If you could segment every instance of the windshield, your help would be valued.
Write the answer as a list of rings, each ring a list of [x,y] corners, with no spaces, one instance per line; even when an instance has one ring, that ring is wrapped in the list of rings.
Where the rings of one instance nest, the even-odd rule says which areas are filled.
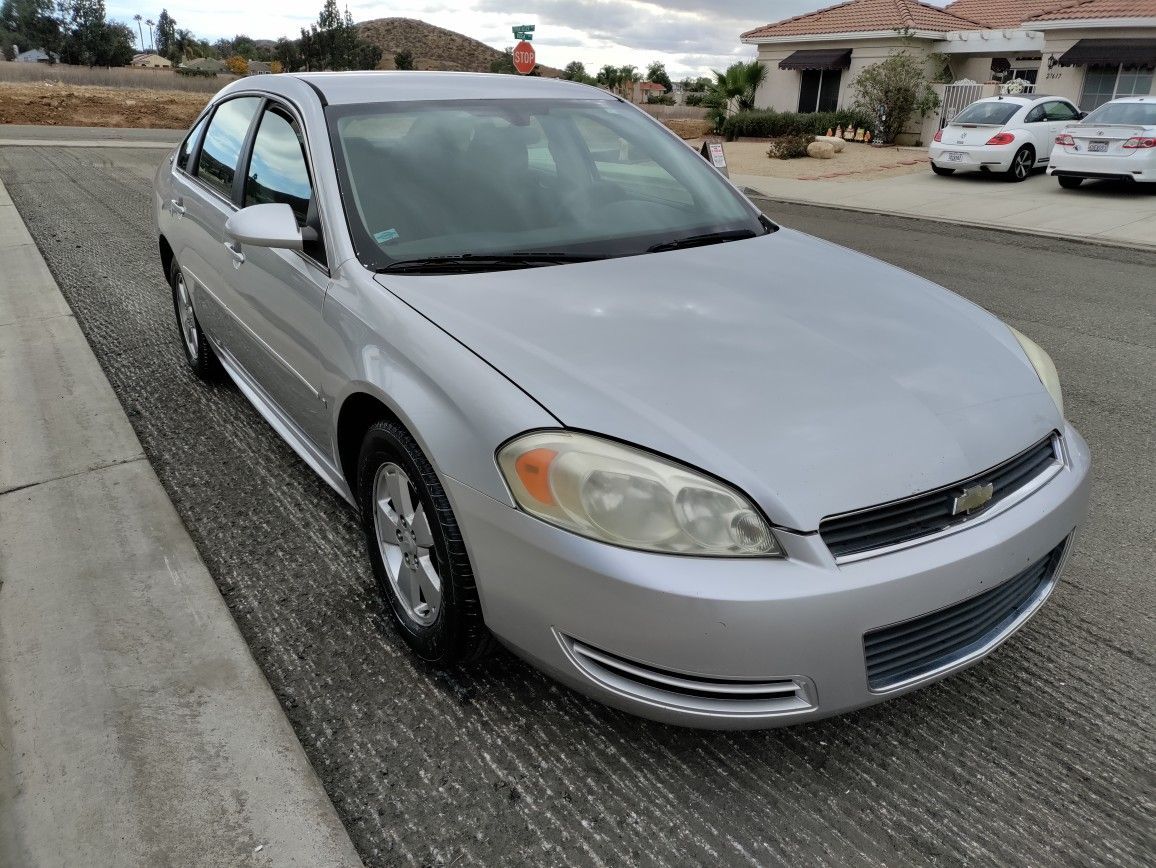
[[[404,262],[439,257],[513,257],[538,253],[532,264],[638,254],[662,244],[703,236],[719,241],[764,234],[773,228],[696,153],[633,108],[614,100],[530,100],[412,101],[327,108],[346,212],[359,258],[366,266],[380,270]]]
[[[1114,103],[1106,104],[1095,110],[1081,122],[1085,124],[1096,125],[1120,124],[1125,125],[1151,126],[1156,125],[1156,103],[1140,103]]]
[[[972,104],[963,110],[950,122],[955,125],[964,124],[1005,125],[1022,106],[1018,103],[999,101],[992,102],[978,102]]]

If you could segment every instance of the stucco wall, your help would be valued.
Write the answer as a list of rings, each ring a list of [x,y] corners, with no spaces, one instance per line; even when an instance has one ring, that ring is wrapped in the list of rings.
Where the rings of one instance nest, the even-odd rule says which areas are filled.
[[[1057,60],[1080,39],[1097,39],[1156,38],[1156,27],[1144,28],[1081,29],[1046,31],[1044,45],[1037,82],[1037,91],[1067,98],[1078,104],[1083,86],[1086,68],[1081,66],[1048,66],[1048,59],[1053,56]],[[1156,94],[1156,76],[1150,93]]]

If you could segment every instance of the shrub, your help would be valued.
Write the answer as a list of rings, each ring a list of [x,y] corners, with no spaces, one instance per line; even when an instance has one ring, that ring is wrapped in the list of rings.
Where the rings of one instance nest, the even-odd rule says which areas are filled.
[[[831,112],[803,113],[765,111],[738,112],[725,120],[722,126],[722,134],[729,142],[739,137],[753,137],[772,138],[786,136],[807,136],[824,135],[828,129],[834,129],[840,126],[872,128],[873,124],[872,118],[862,111],[846,110]]]
[[[205,69],[182,67],[178,67],[175,71],[178,75],[197,77],[216,77],[217,73],[213,70]]]
[[[923,116],[939,106],[939,98],[927,80],[924,61],[902,49],[881,62],[865,67],[854,80],[855,106],[865,111],[878,112],[883,116],[878,123],[872,123],[870,128],[878,127],[880,142],[890,143],[902,132],[912,114]]]
[[[649,104],[670,105],[674,105],[675,101],[674,97],[668,94],[654,95],[653,94],[648,97],[647,102]]]
[[[704,105],[705,95],[704,93],[696,92],[687,92],[685,95],[685,99],[684,104],[688,106],[696,107]]]
[[[772,144],[767,153],[768,157],[780,159],[794,159],[808,156],[807,147],[814,139],[814,135],[804,134],[794,134],[782,137]]]

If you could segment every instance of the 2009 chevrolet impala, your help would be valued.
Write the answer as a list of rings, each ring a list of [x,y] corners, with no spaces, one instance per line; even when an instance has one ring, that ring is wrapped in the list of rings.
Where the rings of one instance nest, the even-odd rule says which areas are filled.
[[[853,709],[932,681],[986,656],[1035,612],[1053,589],[1087,504],[1088,447],[1065,419],[1057,372],[1044,350],[980,308],[916,276],[770,222],[708,163],[642,112],[603,91],[566,82],[464,73],[262,75],[221,90],[155,179],[155,204],[161,254],[188,363],[202,377],[224,369],[272,426],[361,516],[381,597],[414,653],[442,667],[482,654],[492,636],[565,683],[608,704],[655,719],[706,727],[772,727]]]

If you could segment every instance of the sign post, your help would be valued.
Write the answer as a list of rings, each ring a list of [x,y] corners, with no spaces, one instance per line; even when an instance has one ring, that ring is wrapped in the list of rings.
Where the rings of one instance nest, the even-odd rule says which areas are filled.
[[[699,154],[725,176],[729,178],[724,149],[722,143],[718,142],[704,142]]]
[[[514,47],[512,58],[515,69],[520,74],[526,75],[532,72],[536,65],[536,55],[533,46],[527,41],[523,40]]]

